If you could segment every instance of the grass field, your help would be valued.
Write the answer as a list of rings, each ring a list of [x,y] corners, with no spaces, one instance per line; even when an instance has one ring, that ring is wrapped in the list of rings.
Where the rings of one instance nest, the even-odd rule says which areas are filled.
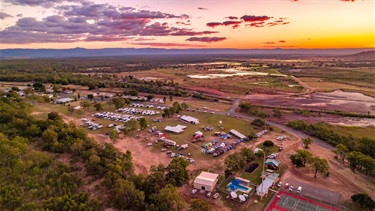
[[[342,135],[347,136],[351,135],[355,138],[360,138],[367,137],[371,138],[375,137],[375,128],[373,127],[359,127],[353,126],[347,127],[349,126],[344,126],[330,125],[329,127],[337,133]]]
[[[168,132],[166,134],[168,139],[175,141],[179,145],[188,143],[189,147],[181,152],[186,153],[184,154],[190,153],[192,158],[202,158],[212,160],[216,159],[211,155],[202,153],[201,146],[204,143],[217,139],[221,142],[226,141],[212,135],[213,133],[221,130],[218,126],[220,121],[222,121],[222,125],[227,132],[231,129],[235,129],[247,136],[251,132],[255,132],[255,129],[247,121],[227,116],[224,116],[216,114],[192,112],[186,111],[182,114],[197,117],[200,121],[200,125],[188,124],[180,121],[176,118],[168,118],[162,119],[162,122],[152,122],[152,119],[157,117],[161,119],[161,115],[153,116],[145,116],[147,123],[151,126],[156,126],[158,130],[162,131],[167,125],[171,126],[175,126],[179,124],[187,126],[184,132],[180,134],[176,134]],[[48,103],[37,103],[32,107],[33,116],[39,119],[46,119],[49,112],[57,112],[69,119],[73,120],[77,123],[79,123],[81,118],[93,118],[90,116],[96,112],[92,106],[88,111],[82,109],[73,113],[68,112],[67,106]],[[86,128],[85,129],[88,133],[95,134],[104,134],[112,129],[107,128],[107,124],[120,124],[122,123],[109,120],[95,118],[95,123],[101,123],[104,127],[100,129],[93,131]],[[205,137],[203,142],[196,143],[195,145],[191,142],[193,134],[198,130],[203,132]],[[159,152],[163,147],[162,142],[158,144],[154,144],[152,150],[154,152]],[[203,131],[202,126],[211,126],[216,129],[213,131]],[[150,139],[147,142],[152,142],[157,139],[153,134],[149,134]],[[108,107],[108,105],[104,105],[106,111],[114,111],[114,107]],[[230,143],[238,139],[233,136],[231,139],[225,140]],[[172,151],[178,152],[174,147]],[[139,129],[139,125],[137,123],[137,129]]]
[[[296,81],[289,77],[280,77],[264,75],[235,76],[223,78],[201,79],[191,78],[187,75],[210,73],[223,73],[222,71],[214,68],[205,68],[191,65],[193,66],[186,66],[183,68],[164,68],[148,71],[130,72],[119,73],[119,76],[133,75],[138,78],[152,77],[158,80],[163,80],[178,82],[183,88],[192,88],[201,87],[207,89],[211,89],[220,91],[230,95],[231,94],[244,94],[248,91],[254,89],[262,89],[283,91],[296,93],[302,91],[302,88]],[[277,70],[270,68],[249,67],[243,70],[274,74],[281,74]]]

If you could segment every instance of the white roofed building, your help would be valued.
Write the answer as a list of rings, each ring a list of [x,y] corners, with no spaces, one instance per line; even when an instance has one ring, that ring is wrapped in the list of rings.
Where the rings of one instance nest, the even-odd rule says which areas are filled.
[[[239,132],[233,129],[232,130],[231,128],[230,133],[241,139],[246,139],[247,137]]]
[[[189,116],[182,115],[181,117],[180,115],[180,119],[183,121],[193,124],[199,124],[199,120],[193,117]]]
[[[202,171],[198,177],[194,180],[194,188],[201,190],[208,191],[213,191],[215,188],[216,184],[218,180],[219,175],[214,173],[206,172]]]
[[[167,126],[163,129],[166,131],[172,132],[175,133],[179,134],[177,133],[182,133],[187,126],[179,125],[175,126]]]

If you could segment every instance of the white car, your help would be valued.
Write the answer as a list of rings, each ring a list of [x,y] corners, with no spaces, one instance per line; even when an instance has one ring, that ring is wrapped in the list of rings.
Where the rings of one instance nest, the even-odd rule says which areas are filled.
[[[209,192],[205,195],[209,198],[211,196],[211,192]]]
[[[291,191],[292,192],[294,188],[293,186],[290,186],[289,191]]]
[[[191,194],[195,194],[197,191],[197,189],[193,189],[191,192]]]
[[[281,187],[282,186],[282,182],[281,181],[276,185],[279,187]]]
[[[213,197],[214,199],[218,198],[220,194],[219,193],[215,193]]]
[[[299,186],[297,189],[297,193],[301,193],[302,189],[302,186]]]

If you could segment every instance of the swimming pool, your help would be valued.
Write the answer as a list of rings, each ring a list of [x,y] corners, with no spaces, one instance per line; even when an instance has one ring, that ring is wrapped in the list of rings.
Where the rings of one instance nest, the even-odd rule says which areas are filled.
[[[241,181],[237,179],[233,179],[231,183],[228,184],[228,188],[232,191],[236,191],[239,190],[245,193],[247,193],[251,190],[249,189],[251,188],[240,185]]]

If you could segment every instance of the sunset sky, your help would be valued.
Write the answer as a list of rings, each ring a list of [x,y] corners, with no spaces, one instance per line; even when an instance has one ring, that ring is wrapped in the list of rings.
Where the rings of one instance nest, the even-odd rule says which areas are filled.
[[[375,48],[375,0],[199,0],[95,0],[91,1],[81,0],[0,0],[0,49],[13,48],[73,48],[77,47],[90,48],[123,48],[130,47],[141,48],[146,47],[169,48],[238,48],[242,49],[255,48]]]

